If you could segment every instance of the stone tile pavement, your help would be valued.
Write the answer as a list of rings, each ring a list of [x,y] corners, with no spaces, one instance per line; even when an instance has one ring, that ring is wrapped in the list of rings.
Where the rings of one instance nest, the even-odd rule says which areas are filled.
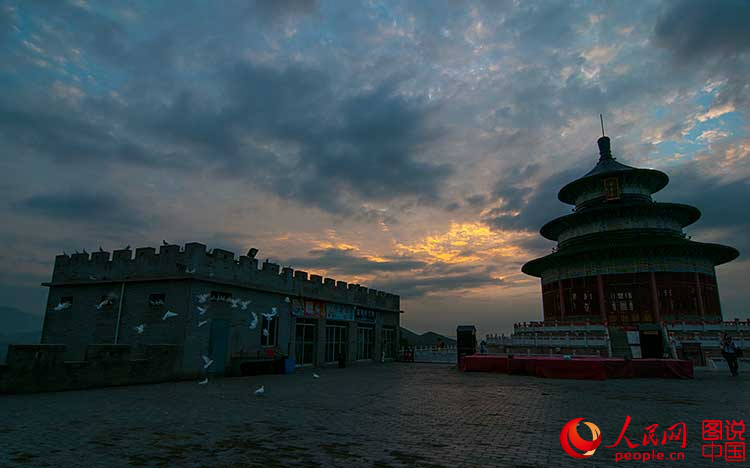
[[[454,366],[443,364],[378,364],[364,367],[318,370],[321,379],[313,379],[311,369],[288,376],[263,376],[215,380],[206,385],[189,382],[30,395],[0,396],[0,467],[279,467],[283,466],[384,467],[416,466],[421,467],[489,466],[527,468],[568,466],[589,467],[644,464],[637,461],[614,463],[614,452],[625,447],[624,439],[616,449],[601,448],[590,458],[578,461],[564,454],[558,441],[561,428],[570,418],[583,417],[599,426],[604,437],[602,447],[614,443],[628,414],[633,418],[625,436],[641,443],[645,427],[656,422],[660,429],[680,421],[687,423],[686,459],[681,462],[648,462],[658,466],[738,466],[721,461],[711,462],[701,457],[701,420],[706,419],[750,419],[750,374],[734,378],[719,372],[702,372],[692,381],[649,379],[594,381],[550,380],[531,377],[478,373],[459,373]],[[254,397],[253,390],[263,383],[266,395]],[[679,450],[679,445],[670,441],[665,448]]]

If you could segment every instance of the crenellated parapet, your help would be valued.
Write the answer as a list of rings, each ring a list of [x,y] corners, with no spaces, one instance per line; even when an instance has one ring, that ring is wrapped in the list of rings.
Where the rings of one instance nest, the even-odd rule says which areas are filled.
[[[398,311],[400,307],[400,298],[396,295],[324,277],[288,267],[280,268],[279,264],[266,261],[259,265],[257,258],[243,255],[237,258],[233,252],[220,249],[207,250],[206,245],[199,243],[188,243],[183,246],[177,245],[161,245],[158,251],[152,247],[116,250],[112,253],[105,251],[56,256],[51,284],[147,280],[163,278],[192,278],[220,282],[226,282],[259,289],[274,291],[293,297],[304,297],[316,300],[354,304],[359,306]]]

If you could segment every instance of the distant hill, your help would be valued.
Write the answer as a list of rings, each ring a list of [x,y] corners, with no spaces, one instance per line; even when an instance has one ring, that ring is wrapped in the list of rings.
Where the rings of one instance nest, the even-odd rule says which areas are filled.
[[[21,332],[32,332],[41,331],[43,321],[43,317],[39,315],[35,315],[27,313],[15,307],[0,306],[0,335],[6,335]]]
[[[426,332],[420,335],[400,326],[401,336],[402,340],[406,340],[409,346],[433,346],[437,344],[439,340],[443,341],[445,345],[452,346],[456,344],[456,340],[444,336],[433,332]]]
[[[7,354],[7,349],[9,344],[39,344],[41,337],[41,330],[37,331],[27,332],[20,332],[4,335],[0,335],[0,363],[4,362]]]
[[[4,362],[7,351],[8,344],[36,344],[40,342],[43,317],[27,313],[17,308],[13,307],[2,306],[0,309],[0,362]]]

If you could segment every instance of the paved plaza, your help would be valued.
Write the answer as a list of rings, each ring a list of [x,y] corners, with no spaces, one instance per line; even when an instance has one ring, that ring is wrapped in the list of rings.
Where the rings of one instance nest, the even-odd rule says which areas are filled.
[[[628,414],[633,418],[625,435],[632,441],[641,443],[646,426],[658,422],[660,430],[679,421],[687,424],[686,460],[680,463],[652,461],[648,465],[683,466],[738,466],[719,459],[712,464],[701,456],[701,421],[705,419],[749,419],[750,375],[733,378],[721,372],[698,372],[693,381],[650,379],[595,381],[554,380],[500,374],[461,373],[448,364],[380,364],[365,367],[317,370],[321,378],[313,379],[311,369],[289,376],[279,375],[214,380],[205,386],[190,382],[29,395],[0,396],[0,467],[198,467],[351,466],[398,467],[508,466],[521,468],[566,466],[595,467],[614,465],[614,452],[626,449],[624,439],[617,448],[602,448],[615,442]],[[563,453],[559,440],[560,430],[567,421],[580,416],[600,426],[604,443],[590,459],[576,460]],[[266,393],[258,398],[252,392],[263,383]],[[679,450],[679,443],[669,442],[662,449]],[[643,463],[631,461],[616,465],[639,465]]]

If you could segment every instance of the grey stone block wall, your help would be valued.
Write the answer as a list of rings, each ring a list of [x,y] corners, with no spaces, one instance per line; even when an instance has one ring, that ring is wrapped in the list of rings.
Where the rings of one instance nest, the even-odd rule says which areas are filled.
[[[276,308],[277,336],[276,351],[294,357],[295,319],[292,313],[291,299],[304,299],[376,310],[374,359],[379,361],[382,351],[382,327],[399,327],[399,296],[287,268],[280,269],[276,263],[264,262],[259,270],[257,260],[242,256],[237,261],[231,252],[215,249],[209,254],[202,244],[189,243],[182,249],[176,245],[162,246],[158,254],[154,248],[138,248],[133,258],[129,250],[115,251],[111,260],[107,252],[56,257],[41,342],[65,344],[65,360],[84,360],[87,347],[93,344],[130,346],[133,359],[138,360],[154,345],[175,345],[180,347],[179,371],[185,376],[199,376],[204,374],[202,355],[208,356],[218,362],[211,372],[230,371],[233,358],[259,358],[265,356],[266,348],[261,345],[262,315]],[[318,318],[315,365],[325,365],[326,318]],[[212,336],[212,327],[219,326],[228,328],[226,356],[217,356]],[[357,342],[357,322],[349,322],[347,360],[351,363],[356,362]],[[210,295],[215,291],[249,303],[246,307],[209,299],[204,304],[198,301],[198,295]],[[71,306],[63,310],[53,310],[63,297],[74,297]],[[149,302],[151,295],[163,295],[164,304],[154,305]],[[249,328],[253,311],[259,319],[255,329]],[[162,321],[167,310],[179,315]],[[112,299],[100,309],[96,308],[105,298]],[[201,316],[198,307],[208,310]],[[143,324],[142,334],[135,329]],[[121,305],[119,328],[117,317]],[[218,368],[223,360],[225,369]]]
[[[119,279],[182,276],[188,274],[220,281],[236,282],[248,287],[254,287],[263,290],[274,290],[293,296],[313,297],[322,300],[386,310],[399,310],[400,301],[398,296],[357,285],[313,275],[308,276],[307,272],[285,268],[280,272],[278,263],[264,262],[259,267],[257,259],[241,256],[237,260],[232,252],[217,249],[207,252],[205,244],[189,243],[182,248],[178,245],[161,246],[158,254],[155,248],[149,247],[136,249],[134,258],[131,250],[116,250],[110,259],[110,252],[97,252],[90,254],[58,255],[55,260],[52,282],[57,284],[61,283],[100,280],[115,281]]]

